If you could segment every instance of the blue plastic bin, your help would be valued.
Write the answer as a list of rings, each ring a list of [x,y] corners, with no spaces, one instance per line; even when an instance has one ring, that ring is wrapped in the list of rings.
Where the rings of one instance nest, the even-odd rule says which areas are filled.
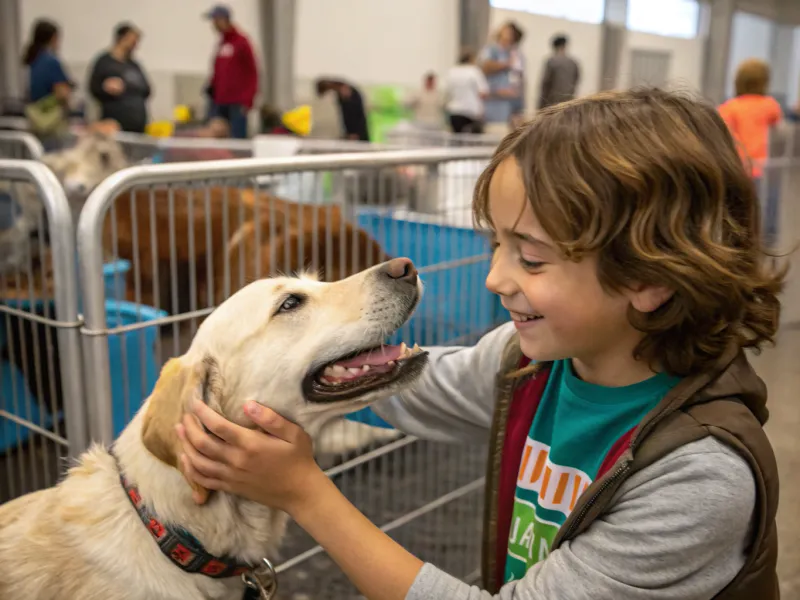
[[[156,361],[155,345],[159,332],[159,327],[155,325],[109,337],[109,360],[111,367],[112,407],[114,437],[119,435],[146,398],[150,395],[158,378],[160,366]],[[147,322],[169,316],[165,311],[151,307],[122,301],[108,301],[106,305],[108,327],[117,327],[140,322]]]
[[[421,275],[425,288],[423,299],[411,321],[395,336],[395,340],[427,345],[472,344],[484,333],[505,320],[506,316],[498,297],[485,289],[485,279],[489,269],[490,245],[485,237],[471,229],[395,219],[379,212],[365,209],[358,216],[358,224],[377,240],[389,255],[397,257],[405,256],[413,260]]]
[[[103,272],[105,292],[105,296],[107,300],[112,299],[123,301],[126,299],[127,287],[127,277],[132,265],[128,260],[120,259],[110,263],[103,264]]]
[[[484,333],[507,320],[507,314],[502,307],[500,299],[485,288],[485,279],[489,269],[490,245],[485,237],[471,229],[395,219],[379,211],[364,209],[358,214],[358,224],[377,240],[388,254],[395,257],[407,257],[413,260],[421,275],[425,288],[423,299],[414,316],[392,339],[391,343],[417,343],[424,346],[457,344],[466,345],[475,343]],[[368,408],[348,415],[348,419],[380,427],[391,427]],[[465,264],[447,264],[461,261]],[[485,257],[474,261],[467,259]]]
[[[111,370],[113,427],[115,436],[119,434],[141,404],[151,393],[158,376],[159,366],[156,361],[154,344],[158,335],[158,326],[154,326],[110,336],[108,342]],[[9,412],[46,428],[53,425],[52,415],[40,413],[37,399],[28,388],[22,373],[13,365],[5,362],[0,364],[0,407]],[[110,328],[167,317],[166,311],[122,301],[111,299],[106,301],[107,323]],[[0,454],[30,438],[30,431],[7,419],[0,419]],[[0,345],[5,343],[5,323],[0,319]],[[28,310],[31,303],[24,301],[12,303],[17,308]],[[45,409],[49,408],[49,401],[45,401]],[[30,405],[30,412],[26,412],[26,404]],[[56,416],[60,420],[64,417],[60,413]]]

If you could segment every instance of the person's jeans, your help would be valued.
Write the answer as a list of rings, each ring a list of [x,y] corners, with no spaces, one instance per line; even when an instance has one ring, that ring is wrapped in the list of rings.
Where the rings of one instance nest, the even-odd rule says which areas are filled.
[[[246,108],[240,104],[225,104],[221,105],[215,104],[211,106],[210,117],[220,117],[226,119],[229,124],[232,138],[237,138],[242,139],[247,138],[248,112]]]
[[[762,177],[755,177],[754,182],[761,204],[763,245],[768,249],[774,249],[778,241],[778,230],[780,189],[781,180],[775,177],[767,179],[766,184],[767,190],[763,189],[764,185],[764,181]]]

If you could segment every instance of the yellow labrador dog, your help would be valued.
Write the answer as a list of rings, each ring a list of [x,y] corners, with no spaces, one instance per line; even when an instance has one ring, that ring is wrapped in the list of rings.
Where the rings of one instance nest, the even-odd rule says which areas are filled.
[[[312,437],[317,436],[326,422],[410,386],[426,366],[427,354],[419,349],[383,345],[385,338],[408,320],[421,297],[422,287],[410,259],[395,259],[338,282],[323,283],[307,277],[263,279],[250,284],[226,300],[202,324],[187,353],[165,365],[152,395],[110,449],[96,446],[83,454],[60,485],[13,500],[0,508],[0,597],[4,600],[161,600],[240,599],[245,589],[241,574],[275,552],[283,536],[287,517],[278,511],[228,494],[196,490],[208,500],[201,506],[192,500],[192,489],[178,468],[180,445],[174,429],[192,400],[201,400],[234,422],[247,426],[242,407],[249,398],[256,400],[303,426]]]

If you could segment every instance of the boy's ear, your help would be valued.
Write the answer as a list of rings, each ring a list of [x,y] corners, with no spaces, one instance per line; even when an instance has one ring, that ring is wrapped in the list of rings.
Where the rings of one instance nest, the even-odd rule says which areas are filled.
[[[652,313],[662,306],[674,296],[674,290],[664,286],[638,284],[630,288],[629,297],[631,304],[635,310],[641,313]]]
[[[217,362],[209,357],[196,365],[188,365],[181,358],[172,359],[165,364],[149,401],[147,411],[144,416],[141,435],[143,444],[147,450],[164,463],[182,472],[178,459],[182,452],[181,443],[174,428],[182,419],[194,399],[205,402],[218,409],[219,404],[217,396],[219,392]],[[206,502],[210,494],[209,490],[186,479],[200,500],[200,504]]]

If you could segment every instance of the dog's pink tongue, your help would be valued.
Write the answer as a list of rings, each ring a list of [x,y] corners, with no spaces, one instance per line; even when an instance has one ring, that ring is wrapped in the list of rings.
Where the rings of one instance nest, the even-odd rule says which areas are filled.
[[[400,356],[402,352],[402,347],[398,345],[394,346],[387,346],[360,354],[353,358],[348,360],[335,363],[345,368],[357,368],[365,365],[376,366],[385,364],[391,361],[397,360]]]

